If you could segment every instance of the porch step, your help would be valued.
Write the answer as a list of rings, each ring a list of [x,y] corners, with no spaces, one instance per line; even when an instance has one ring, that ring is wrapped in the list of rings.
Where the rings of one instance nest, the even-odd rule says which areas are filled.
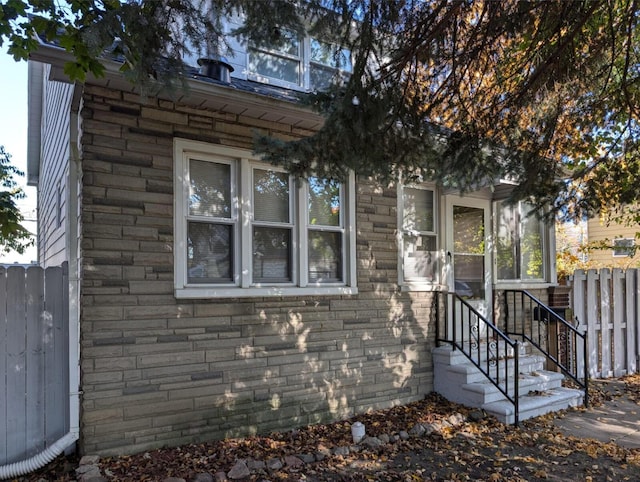
[[[454,350],[450,344],[432,349],[434,363],[440,362],[451,365],[455,365],[466,362],[469,360],[462,350],[456,349]],[[505,347],[502,343],[499,349],[492,350],[488,350],[484,344],[479,350],[471,350],[473,359],[477,362],[485,363],[489,357],[496,359],[513,359],[514,355],[512,348],[505,350]],[[520,357],[527,355],[529,351],[528,344],[520,344]],[[469,347],[465,346],[465,351],[470,352]]]
[[[584,395],[582,391],[563,387],[559,387],[553,389],[540,392],[531,392],[527,395],[519,397],[519,419],[520,421],[572,407],[576,407],[584,404]],[[500,421],[507,424],[513,424],[515,420],[514,406],[508,400],[503,400],[485,404],[481,407],[488,413],[493,415]]]
[[[544,392],[552,389],[561,387],[564,377],[561,373],[540,370],[518,375],[519,395],[523,396],[533,392]],[[464,384],[460,387],[467,392],[466,395],[471,405],[478,406],[497,401],[504,400],[505,396],[494,384],[485,379],[481,382]],[[514,396],[514,381],[512,378],[509,384],[500,383],[501,387],[507,390],[510,396]]]
[[[489,371],[494,376],[499,372],[501,379],[498,384],[510,394],[514,395],[514,383],[517,375],[519,391],[519,421],[546,413],[582,404],[584,396],[582,391],[562,387],[563,375],[557,372],[544,370],[545,357],[540,355],[526,354],[528,350],[521,348],[518,367],[512,357],[500,358],[495,361],[499,367],[489,367]],[[434,390],[452,401],[473,407],[480,407],[492,414],[505,423],[514,423],[515,417],[513,405],[499,389],[459,350],[453,350],[451,346],[443,346],[433,349],[434,371]],[[505,384],[505,368],[508,379]],[[481,363],[487,368],[486,360]]]

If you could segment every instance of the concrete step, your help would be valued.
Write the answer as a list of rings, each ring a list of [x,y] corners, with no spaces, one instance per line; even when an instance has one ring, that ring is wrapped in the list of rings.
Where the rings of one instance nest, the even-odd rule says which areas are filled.
[[[486,344],[482,343],[479,348],[471,349],[467,346],[463,347],[465,351],[470,354],[472,359],[477,362],[479,361],[486,364],[487,359],[496,360],[512,359],[514,355],[512,347],[506,347],[501,343],[499,348],[495,348],[487,349]],[[443,345],[432,350],[432,355],[434,363],[440,363],[452,365],[456,365],[468,361],[467,355],[460,349],[455,349],[450,345]],[[527,344],[521,344],[519,352],[520,356],[525,356],[531,352]]]
[[[434,371],[436,377],[441,376],[450,384],[464,384],[476,382],[481,382],[486,379],[485,375],[465,357],[459,360],[459,364],[450,365],[442,363],[439,361],[434,361]],[[500,377],[505,377],[505,363],[507,376],[515,376],[515,373],[525,373],[543,370],[545,358],[538,355],[526,355],[519,358],[519,367],[516,368],[514,359],[501,360],[497,366],[489,366],[489,373],[494,377],[499,373]],[[483,369],[487,368],[485,363]]]
[[[469,406],[478,407],[484,404],[507,399],[501,390],[497,387],[483,375],[481,379],[470,383],[455,383],[449,372],[440,371],[434,378],[434,390],[449,400]],[[542,370],[538,370],[525,374],[519,374],[518,378],[519,388],[519,394],[523,396],[530,392],[541,392],[560,387],[564,378],[561,373]],[[500,386],[512,396],[514,395],[514,388],[515,376],[511,374],[506,384],[502,377]],[[450,367],[450,369],[457,369],[461,367]]]
[[[521,421],[548,413],[582,405],[584,401],[584,395],[582,391],[574,389],[560,387],[540,392],[532,392],[519,398],[519,420]],[[508,401],[504,400],[485,404],[481,407],[488,413],[493,415],[502,422],[508,424],[513,424],[515,421],[515,413],[513,404]]]
[[[519,396],[524,396],[531,392],[542,392],[561,387],[564,377],[561,373],[542,370],[518,375]],[[481,406],[485,404],[506,399],[502,391],[492,383],[486,379],[481,382],[466,384],[461,385],[461,389],[466,391],[466,398],[471,406]],[[510,379],[507,383],[503,382],[499,383],[502,389],[506,391],[510,396],[514,396],[515,392],[514,379]]]

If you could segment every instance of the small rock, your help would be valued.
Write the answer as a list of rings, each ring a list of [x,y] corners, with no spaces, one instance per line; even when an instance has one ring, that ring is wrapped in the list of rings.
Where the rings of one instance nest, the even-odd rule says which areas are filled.
[[[80,459],[79,464],[80,466],[87,465],[95,465],[99,462],[100,458],[98,455],[85,455]]]
[[[268,469],[273,471],[276,470],[280,470],[283,466],[282,461],[278,458],[272,458],[268,460],[267,460],[266,464]]]
[[[247,463],[247,467],[252,471],[256,471],[263,470],[266,468],[266,464],[264,461],[258,460],[250,459],[245,463]]]
[[[317,458],[317,454],[321,454],[325,456],[327,456],[331,455],[331,450],[323,444],[322,443],[318,445],[316,454],[316,458]]]
[[[304,463],[301,459],[295,456],[289,455],[285,455],[284,459],[286,466],[294,468],[303,467]]]
[[[304,454],[298,454],[297,456],[300,460],[306,464],[310,464],[315,462],[316,460],[314,454],[306,453],[302,453]]]
[[[370,448],[378,448],[384,445],[380,439],[376,437],[367,437],[360,443],[363,445]]]
[[[457,426],[462,424],[465,420],[465,418],[461,413],[457,412],[449,416],[448,420],[453,426]]]
[[[186,480],[182,478],[174,477],[168,477],[162,480],[164,481],[161,482],[186,482]]]
[[[426,437],[434,433],[435,432],[439,431],[440,427],[434,423],[430,423],[425,426],[425,431],[423,435]]]
[[[318,451],[315,455],[315,460],[319,462],[322,461],[326,458],[327,454],[319,452]]]
[[[89,476],[83,476],[79,478],[79,482],[108,482],[108,479],[100,475],[91,475]]]
[[[99,468],[95,465],[80,465],[75,469],[75,473],[79,475],[86,474],[90,472],[95,472],[96,470],[99,474],[100,473]]]
[[[225,472],[223,471],[220,471],[216,472],[214,477],[216,482],[227,482],[228,480]]]
[[[235,480],[245,478],[243,477],[248,477],[251,473],[246,464],[244,460],[239,460],[232,468],[228,473],[228,478]]]
[[[401,441],[402,440],[408,440],[409,438],[409,433],[403,430],[401,431],[400,431],[398,435]]]
[[[469,419],[473,422],[479,422],[483,420],[486,416],[486,413],[482,410],[472,410],[469,415]]]
[[[388,444],[390,441],[390,436],[387,434],[382,434],[378,437],[383,444]]]
[[[410,429],[409,433],[411,436],[418,437],[422,437],[424,434],[426,429],[425,429],[424,425],[420,424],[416,424]]]
[[[214,482],[214,478],[211,474],[207,473],[201,473],[196,475],[192,482]]]
[[[334,455],[345,456],[349,455],[350,451],[349,447],[343,446],[339,446],[334,448],[332,452]]]

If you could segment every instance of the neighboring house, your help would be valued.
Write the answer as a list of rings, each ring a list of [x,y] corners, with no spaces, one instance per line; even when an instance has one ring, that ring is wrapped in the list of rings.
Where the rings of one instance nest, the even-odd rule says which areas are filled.
[[[314,55],[314,39],[300,39],[284,51],[247,49],[235,44],[230,83],[195,74],[188,82],[190,90],[179,95],[144,98],[119,75],[117,63],[107,63],[106,77],[70,85],[62,73],[64,51],[45,45],[30,60],[29,182],[39,188],[39,261],[44,267],[70,261],[72,319],[80,331],[81,452],[119,454],[216,438],[244,435],[351,417],[364,412],[419,400],[434,389],[432,350],[435,346],[439,293],[455,290],[491,320],[501,289],[530,289],[544,302],[547,288],[555,283],[554,229],[528,213],[527,204],[503,204],[511,186],[500,182],[464,196],[429,182],[407,185],[382,185],[353,173],[343,184],[316,178],[297,180],[251,154],[254,129],[289,140],[312,134],[324,120],[296,103],[290,92],[314,89],[336,70],[332,56]]]
[[[637,250],[637,244],[636,233],[640,232],[640,225],[634,225],[628,226],[616,223],[607,224],[599,218],[593,218],[588,220],[587,225],[587,234],[586,245],[595,247],[588,250],[587,259],[589,268],[635,268],[640,266],[640,251]],[[597,247],[602,245],[609,247]]]

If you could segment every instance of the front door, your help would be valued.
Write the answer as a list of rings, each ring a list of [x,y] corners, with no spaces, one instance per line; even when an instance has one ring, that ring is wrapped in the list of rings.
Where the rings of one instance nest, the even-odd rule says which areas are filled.
[[[490,200],[452,195],[448,195],[445,202],[446,216],[447,281],[450,292],[454,292],[471,304],[484,318],[491,320],[492,316],[491,304],[492,300],[492,294],[490,236]]]

